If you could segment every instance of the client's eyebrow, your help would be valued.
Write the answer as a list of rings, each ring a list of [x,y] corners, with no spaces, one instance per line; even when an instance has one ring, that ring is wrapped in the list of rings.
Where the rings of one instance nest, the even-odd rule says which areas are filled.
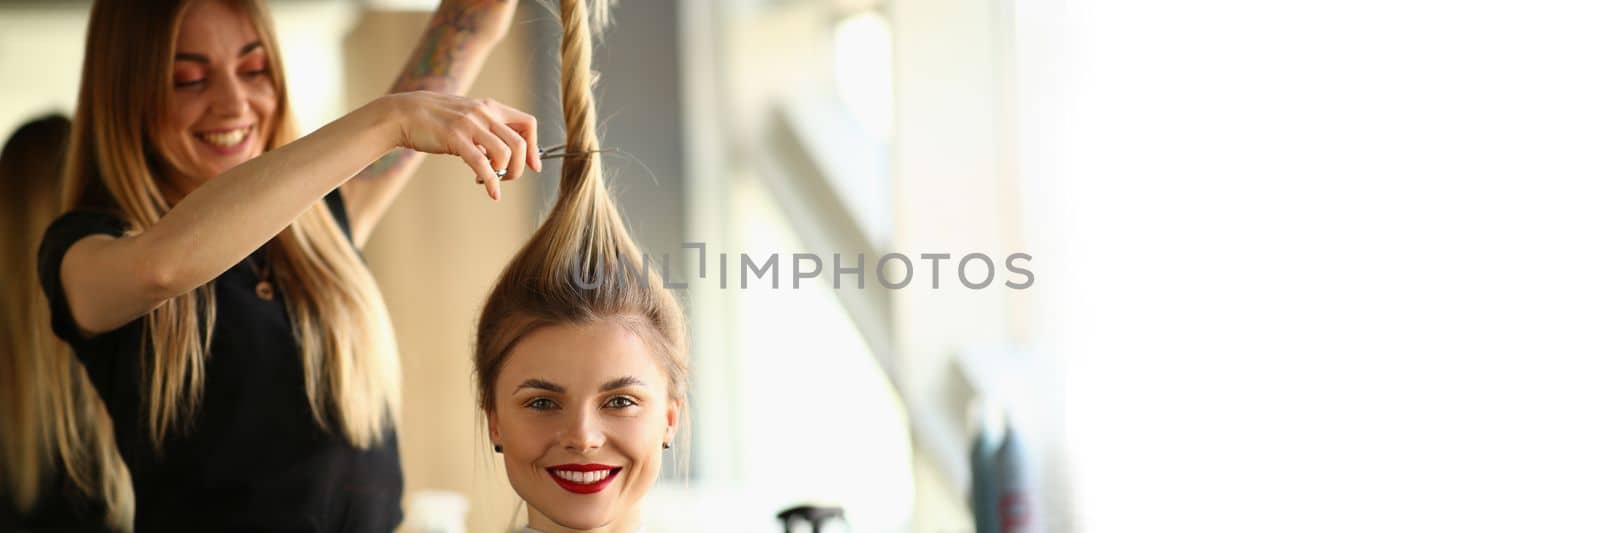
[[[600,389],[603,392],[622,388],[630,386],[641,386],[644,384],[638,379],[631,376],[624,376],[609,381],[602,385]]]
[[[565,393],[565,388],[561,386],[545,380],[534,378],[530,378],[519,385],[516,389],[528,388],[543,389],[560,394]]]
[[[518,385],[517,389],[530,388],[547,390],[559,394],[564,394],[566,391],[565,387],[539,378],[531,378]],[[625,376],[610,380],[601,385],[600,390],[602,392],[623,388],[630,386],[642,386],[643,382],[635,377],[629,376]]]

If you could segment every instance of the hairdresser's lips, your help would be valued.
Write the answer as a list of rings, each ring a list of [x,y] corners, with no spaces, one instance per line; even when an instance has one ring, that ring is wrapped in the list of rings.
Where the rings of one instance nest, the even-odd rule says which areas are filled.
[[[564,464],[551,467],[545,469],[555,483],[567,491],[579,494],[591,494],[600,492],[619,476],[623,468],[614,466],[601,464]]]
[[[234,155],[242,152],[250,146],[255,133],[254,125],[243,125],[231,127],[203,130],[194,133],[194,138],[211,153],[220,156]]]

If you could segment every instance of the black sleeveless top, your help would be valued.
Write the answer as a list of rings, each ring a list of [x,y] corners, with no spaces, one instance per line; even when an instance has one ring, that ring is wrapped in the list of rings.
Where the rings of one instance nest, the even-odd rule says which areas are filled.
[[[396,438],[391,428],[381,443],[363,451],[315,424],[309,407],[298,344],[282,296],[265,301],[255,294],[258,277],[249,263],[265,264],[265,247],[216,278],[216,322],[205,370],[204,395],[189,430],[170,431],[159,454],[154,450],[145,416],[141,347],[148,349],[144,317],[93,338],[82,337],[71,314],[60,280],[60,264],[69,246],[94,233],[121,236],[126,228],[120,218],[102,213],[75,211],[62,215],[47,230],[40,249],[38,271],[49,303],[53,332],[71,346],[107,407],[114,424],[118,446],[132,475],[137,531],[272,531],[276,532],[393,531],[401,521],[402,476]],[[342,198],[337,190],[324,198],[348,239],[350,230]]]

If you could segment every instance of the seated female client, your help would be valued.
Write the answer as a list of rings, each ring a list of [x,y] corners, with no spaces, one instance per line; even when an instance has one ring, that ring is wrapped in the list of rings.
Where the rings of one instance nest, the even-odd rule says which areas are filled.
[[[478,325],[475,362],[479,399],[496,450],[502,453],[511,486],[528,506],[528,529],[541,532],[590,531],[632,533],[641,530],[640,501],[657,478],[664,455],[686,412],[686,344],[681,307],[656,274],[618,275],[641,270],[641,256],[602,180],[591,85],[589,10],[584,0],[560,1],[564,36],[561,50],[562,94],[568,137],[558,197],[550,215],[504,271],[488,299]],[[603,23],[605,6],[602,0],[594,8],[597,24]]]

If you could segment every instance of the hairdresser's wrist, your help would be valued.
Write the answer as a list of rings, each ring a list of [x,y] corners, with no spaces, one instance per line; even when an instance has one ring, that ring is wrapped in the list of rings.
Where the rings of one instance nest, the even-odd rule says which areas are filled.
[[[406,93],[393,93],[376,98],[351,113],[352,117],[365,129],[376,130],[383,141],[383,151],[404,146],[403,105],[400,100],[404,99]]]

